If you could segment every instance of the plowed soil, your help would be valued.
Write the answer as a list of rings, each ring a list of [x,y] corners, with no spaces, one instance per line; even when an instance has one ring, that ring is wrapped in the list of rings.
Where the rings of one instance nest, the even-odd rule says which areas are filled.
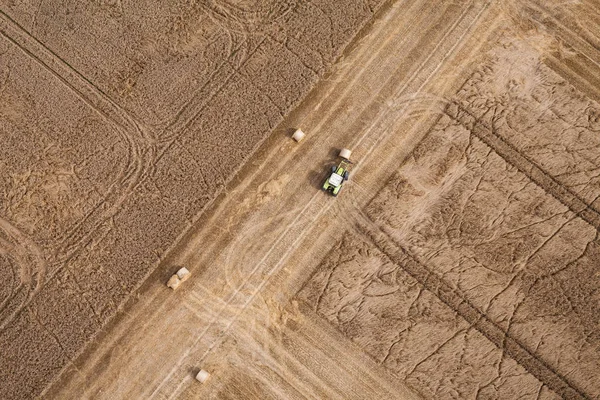
[[[8,3],[0,14],[3,32],[1,130],[8,143],[0,149],[4,197],[0,216],[2,293],[0,397],[17,398],[38,394],[57,399],[291,398],[381,399],[600,399],[600,4],[596,1],[405,0],[380,4],[357,2],[262,2],[254,6],[224,1],[172,6],[109,4],[48,8]],[[336,199],[319,190],[341,147],[353,149],[351,178]],[[165,287],[166,280],[182,264],[193,273],[176,293]],[[374,15],[330,72],[324,75],[346,43]],[[299,145],[288,137],[295,126],[309,134]],[[200,367],[212,373],[204,385],[193,379]]]

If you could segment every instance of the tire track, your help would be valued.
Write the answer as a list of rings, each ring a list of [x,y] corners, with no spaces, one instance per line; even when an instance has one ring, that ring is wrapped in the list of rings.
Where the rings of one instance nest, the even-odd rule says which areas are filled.
[[[127,159],[117,179],[112,183],[103,199],[74,225],[73,229],[64,233],[58,249],[54,255],[63,254],[61,262],[71,259],[74,251],[91,238],[96,230],[119,210],[121,205],[138,186],[151,176],[161,155],[167,150],[157,134],[139,122],[95,85],[59,56],[40,42],[0,9],[0,34],[25,53],[69,89],[82,101],[96,112],[116,130],[127,147]],[[229,79],[221,81],[220,85],[202,105],[202,109],[227,83]],[[236,51],[232,51],[213,75],[219,72],[222,67],[235,55]],[[187,121],[184,125],[177,128],[178,134],[188,126]],[[193,118],[200,114],[201,110],[193,113]]]
[[[446,60],[463,41],[465,37],[477,23],[493,1],[489,0],[478,9],[474,2],[464,9],[459,17],[444,34],[433,50],[420,65],[400,89],[394,92],[392,99],[401,99],[401,94],[409,88],[411,83],[416,82],[418,75],[424,70],[427,63],[440,48],[443,44],[447,44],[451,47],[445,50],[442,57],[435,65],[430,67],[432,70],[425,78],[419,87],[416,89],[411,97],[413,99],[417,98],[421,91]],[[375,138],[375,142],[368,146],[367,152],[364,156],[365,160],[370,155],[377,145],[387,138],[392,133],[389,129],[385,134]],[[462,32],[455,42],[446,39],[455,31]],[[366,133],[357,141],[352,145],[357,148],[368,135]],[[409,105],[405,103],[401,110],[396,110],[397,114],[402,114]],[[469,12],[476,13],[470,21],[465,19]],[[381,110],[375,120],[380,120],[382,115],[386,110]],[[468,21],[467,26],[460,26],[464,21]],[[367,133],[373,129],[376,124],[372,124]],[[359,164],[353,169],[356,170],[361,169]]]
[[[525,13],[527,18],[536,23],[542,26],[560,38],[596,66],[600,69],[600,49],[596,48],[593,44],[584,39],[571,28],[565,25],[565,21],[561,21],[550,9],[537,2],[530,0],[520,4]]]
[[[203,361],[213,348],[219,344],[241,313],[245,310],[260,291],[268,282],[270,277],[278,271],[288,257],[310,229],[299,229],[298,225],[310,227],[336,203],[330,202],[323,205],[322,193],[317,192],[310,199],[294,220],[276,240],[262,259],[258,262],[245,280],[235,290],[228,298],[215,317],[198,336],[193,343],[180,358],[160,384],[156,387],[149,397],[151,399],[160,394],[164,387],[182,364],[193,352],[195,347],[231,304],[238,293],[245,292],[244,287],[249,284],[250,279],[258,273],[261,266],[267,270],[263,275],[263,279],[256,289],[252,289],[251,294],[233,316],[215,339],[197,360]],[[401,96],[419,76],[418,70],[410,76],[404,84],[392,94],[392,98],[401,97],[402,108],[397,112],[403,112],[411,104],[408,100],[416,98],[418,94],[439,69],[442,63],[453,53],[463,40],[466,35],[476,24],[492,2],[491,0],[483,4],[479,9],[470,3],[455,22],[448,29],[434,48],[434,52],[428,55],[422,66],[434,56],[437,52],[441,52],[440,60],[424,78],[414,95],[404,99]],[[358,165],[367,161],[370,157],[375,147],[393,133],[390,129],[366,146],[366,152],[358,162]],[[277,259],[274,266],[268,267],[268,256],[278,247],[286,247],[282,256]],[[301,218],[315,201],[313,216],[308,224],[302,223]],[[449,48],[445,48],[441,44],[453,32],[458,29],[459,40],[448,43]],[[373,129],[367,129],[354,144],[358,146],[368,137],[372,136],[377,131]],[[287,244],[285,240],[292,228],[299,231],[291,245]],[[460,26],[470,11],[475,13],[475,17],[465,26]],[[386,113],[382,111],[376,116],[374,126],[378,126]],[[180,388],[181,382],[175,387]],[[183,380],[187,379],[186,375]]]
[[[86,243],[92,240],[99,229],[120,210],[122,205],[142,182],[151,176],[159,159],[185,130],[188,126],[206,107],[212,98],[222,91],[234,74],[235,70],[213,91],[207,100],[203,101],[200,109],[192,111],[192,116],[176,129],[175,138],[166,142],[158,139],[155,133],[140,124],[122,108],[91,82],[55,53],[40,42],[0,9],[0,34],[58,80],[63,85],[73,92],[75,96],[96,112],[115,129],[127,147],[127,156],[120,172],[102,199],[65,233],[57,242],[56,248],[50,255],[49,270],[42,284],[46,284],[52,280],[67,266],[68,262],[83,251]],[[32,302],[41,287],[8,317],[0,322],[0,333]],[[221,68],[236,54],[234,50],[222,63]],[[256,51],[265,39],[256,45]],[[248,55],[246,62],[253,53]]]
[[[212,92],[207,100],[202,102],[198,109],[193,109],[189,112],[190,116],[186,116],[188,112],[182,113],[180,117],[185,119],[182,121],[177,120],[171,123],[169,127],[161,134],[161,140],[160,138],[161,147],[158,155],[156,161],[157,162],[166,154],[191,125],[210,104],[211,100],[213,99],[224,90],[229,82],[235,75],[250,59],[260,48],[266,39],[265,36],[256,47],[247,57],[241,65],[237,68],[232,68],[232,72],[223,80],[221,85],[217,87],[217,89]],[[220,193],[216,192],[215,197]],[[168,131],[173,130],[173,132]]]
[[[566,399],[585,399],[589,397],[567,378],[533,353],[505,330],[501,328],[480,311],[441,277],[426,265],[420,262],[401,246],[394,241],[386,232],[367,216],[363,214],[361,218],[357,218],[355,228],[372,242],[374,246],[405,272],[418,281],[421,285],[454,311],[501,350],[510,356],[541,382],[548,386],[552,390]],[[361,210],[356,212],[362,214]]]
[[[49,269],[44,281],[39,281],[40,286],[47,283],[60,271],[65,268],[67,262],[84,249],[83,245],[91,239],[100,227],[120,210],[121,206],[135,189],[153,170],[155,149],[153,134],[142,127],[122,109],[89,81],[58,56],[34,38],[0,9],[0,35],[20,50],[66,87],[79,99],[102,117],[116,132],[126,147],[126,157],[120,170],[106,192],[96,205],[87,211],[85,215],[55,240],[55,250],[50,254],[44,255]],[[0,332],[36,297],[32,296],[9,317],[0,323]]]
[[[552,42],[559,43],[558,49],[549,50],[542,47],[534,40],[530,43],[546,55],[545,63],[561,75],[568,77],[568,81],[580,90],[596,100],[600,99],[600,93],[598,76],[600,71],[600,48],[598,44],[600,39],[590,28],[578,23],[574,16],[566,14],[564,18],[557,17],[557,12],[550,9],[539,1],[519,1],[516,6],[519,7],[515,19],[522,20],[535,24]],[[574,56],[563,56],[561,48],[566,48],[567,52],[573,52]],[[585,6],[590,13],[596,11],[589,4]],[[579,34],[572,26],[581,28]]]
[[[264,255],[255,265],[246,278],[228,297],[213,318],[179,359],[165,378],[155,389],[149,396],[150,399],[154,398],[182,364],[185,359],[192,353],[199,342],[222,317],[222,316],[232,304],[238,294],[247,291],[246,287],[251,279],[261,272],[261,267],[267,267],[269,256],[280,247],[287,248],[277,264],[267,272],[267,277],[272,275],[294,249],[294,248],[307,233],[308,229],[322,214],[328,210],[332,203],[328,206],[323,204],[323,197],[320,198],[320,203],[318,197],[323,194],[317,191],[298,213],[294,219],[276,239]],[[251,294],[243,304],[241,308],[236,311],[225,327],[218,336],[200,358],[201,360],[217,345],[240,315],[260,291],[260,290],[268,281],[268,279],[263,279],[257,288],[253,290]],[[303,217],[310,208],[314,216],[307,221]],[[288,239],[295,238],[290,245],[286,240]]]
[[[50,256],[50,270],[41,284],[47,284],[65,268],[69,261],[78,255],[101,227],[121,209],[122,204],[126,201],[139,185],[152,175],[156,164],[160,156],[159,150],[166,151],[165,147],[161,146],[155,133],[140,124],[122,108],[91,82],[55,53],[40,42],[0,9],[0,34],[58,80],[61,84],[68,88],[75,96],[97,113],[115,129],[127,147],[127,154],[123,166],[116,178],[110,185],[104,197],[64,234],[57,242],[56,248]],[[0,322],[0,332],[19,315],[22,310],[36,297],[31,296],[7,318]],[[203,103],[202,108],[227,84],[228,80],[222,80],[217,90]],[[221,63],[222,68],[235,54],[235,50]],[[188,125],[177,128],[180,134]],[[195,118],[201,110],[193,114]]]
[[[240,65],[232,70],[208,96],[203,96],[203,90],[210,85],[214,77],[218,75],[229,61],[240,51],[250,36],[249,32],[241,32],[244,39],[241,44],[234,49],[225,59],[223,63],[213,72],[205,84],[194,95],[191,100],[184,104],[173,119],[167,126],[160,135],[160,142],[164,145],[158,158],[160,159],[185,131],[208,106],[211,100],[222,91],[231,79],[250,59],[259,49],[268,37],[266,34],[245,57]],[[212,20],[222,28],[227,34],[231,35],[231,30],[229,30],[226,21],[219,17],[215,9],[218,6],[212,2],[209,4],[199,4],[200,7],[205,10]],[[286,12],[291,13],[296,11],[301,2],[298,2]]]
[[[2,239],[0,235],[0,252],[4,252],[10,255],[12,260],[18,264],[19,268],[19,276],[15,276],[15,281],[20,282],[17,287],[12,289],[11,295],[1,301],[0,306],[0,330],[13,319],[15,315],[23,309],[34,296],[38,293],[42,286],[47,270],[47,265],[44,259],[41,248],[30,239],[26,233],[21,231],[7,220],[0,216],[0,231],[6,239]],[[21,292],[25,292],[20,304],[14,305],[14,300]],[[15,307],[12,311],[8,310],[9,315],[5,315],[5,310],[10,307]],[[15,275],[17,271],[13,271]]]
[[[89,81],[58,56],[39,42],[0,9],[0,34],[58,80],[63,85],[73,92],[75,96],[97,113],[114,128],[127,148],[127,157],[120,172],[111,184],[103,198],[63,235],[55,241],[63,249],[76,246],[82,240],[73,240],[74,237],[82,235],[82,227],[90,221],[98,220],[101,222],[92,223],[93,228],[87,227],[87,233],[94,231],[113,213],[115,206],[122,202],[139,183],[152,169],[152,154],[154,150],[152,134],[142,127],[121,108]],[[107,212],[105,204],[113,205]]]
[[[346,81],[347,83],[344,90],[337,96],[335,101],[329,108],[329,112],[319,119],[321,120],[312,129],[318,132],[324,126],[331,124],[336,115],[335,111],[342,102],[342,101],[356,84],[369,70],[363,67],[358,69],[358,71],[352,74],[346,74],[351,76]],[[371,51],[364,51],[361,56],[356,58],[355,63],[359,65],[366,66],[371,65],[378,55],[389,43],[405,26],[399,24],[397,28],[386,34],[385,39],[378,41],[378,45],[369,49]],[[401,7],[397,5],[392,8],[394,14],[385,17],[386,20],[394,18],[396,14],[402,13]],[[324,97],[328,98],[331,93],[336,89],[334,84]],[[404,35],[404,39],[398,43],[403,45],[408,39],[408,35]]]
[[[528,158],[520,153],[517,148],[499,135],[486,123],[476,117],[461,105],[454,101],[447,106],[445,112],[448,116],[460,123],[474,135],[481,140],[507,162],[515,167],[545,191],[597,230],[600,230],[600,212],[595,208],[583,200],[576,194],[558,182],[549,174]]]
[[[39,41],[4,12],[0,9],[0,33],[35,61],[57,78],[79,98],[112,124],[121,128],[126,134],[138,140],[155,140],[155,133],[148,128],[144,126],[94,84],[58,55]]]

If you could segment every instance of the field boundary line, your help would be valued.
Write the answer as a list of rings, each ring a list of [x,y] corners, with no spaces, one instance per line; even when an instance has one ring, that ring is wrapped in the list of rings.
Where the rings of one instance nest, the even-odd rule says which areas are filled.
[[[509,333],[497,325],[459,293],[447,282],[426,265],[418,260],[399,244],[394,241],[378,224],[367,216],[363,216],[356,224],[356,229],[372,242],[374,246],[437,298],[459,315],[473,327],[505,353],[509,355],[542,383],[558,394],[565,398],[574,399],[587,399],[586,395],[565,377],[529,350]]]
[[[541,25],[561,38],[581,55],[586,58],[594,64],[600,69],[600,50],[595,48],[592,44],[578,35],[546,7],[533,1],[528,1],[523,6],[527,18],[536,23]],[[537,16],[530,10],[534,10],[544,15]]]
[[[60,82],[72,91],[76,96],[110,122],[124,130],[128,135],[134,138],[151,140],[154,136],[146,127],[142,128],[139,122],[92,82],[57,54],[41,42],[3,11],[0,9],[0,33],[26,54],[54,76],[58,78]],[[105,108],[100,103],[104,103]]]
[[[515,167],[525,175],[534,183],[597,230],[600,230],[600,212],[566,187],[524,155],[512,144],[494,131],[487,123],[476,117],[468,110],[455,101],[449,104],[445,111],[449,117],[457,121],[471,133],[482,141],[509,164]]]

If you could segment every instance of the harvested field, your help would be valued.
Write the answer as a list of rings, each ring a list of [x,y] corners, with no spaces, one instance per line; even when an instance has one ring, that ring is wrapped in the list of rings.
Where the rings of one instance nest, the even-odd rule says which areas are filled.
[[[345,45],[373,13],[379,2],[346,1],[333,2],[173,2],[168,5],[154,1],[139,3],[70,1],[58,3],[4,2],[0,4],[1,139],[0,273],[6,283],[0,290],[1,398],[23,398],[39,393],[106,322],[160,260],[165,253],[278,122],[302,98],[337,57]]]
[[[487,0],[348,2],[203,2],[170,5],[106,3],[64,5],[58,15],[55,7],[13,3],[2,5],[1,133],[7,144],[0,149],[4,197],[0,211],[0,274],[9,285],[2,287],[0,398],[36,396],[61,399],[323,398],[342,399],[389,398],[600,399],[600,98],[600,3],[593,1]],[[354,169],[340,196],[335,199],[318,190],[342,146],[353,149]],[[193,274],[175,293],[164,285],[179,266],[186,266]],[[290,140],[290,132],[298,126],[308,134],[300,144]],[[203,385],[193,379],[200,367],[212,375]],[[338,63],[335,57],[372,16]]]

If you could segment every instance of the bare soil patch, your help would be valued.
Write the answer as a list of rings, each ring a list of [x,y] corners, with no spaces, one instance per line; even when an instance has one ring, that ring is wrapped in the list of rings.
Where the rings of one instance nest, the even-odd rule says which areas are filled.
[[[536,51],[522,41],[503,40],[449,102],[444,114],[399,170],[364,210],[369,219],[335,245],[299,296],[384,366],[395,372],[426,398],[599,398],[598,299],[600,250],[598,216],[600,145],[597,122],[599,106],[544,64]]]

